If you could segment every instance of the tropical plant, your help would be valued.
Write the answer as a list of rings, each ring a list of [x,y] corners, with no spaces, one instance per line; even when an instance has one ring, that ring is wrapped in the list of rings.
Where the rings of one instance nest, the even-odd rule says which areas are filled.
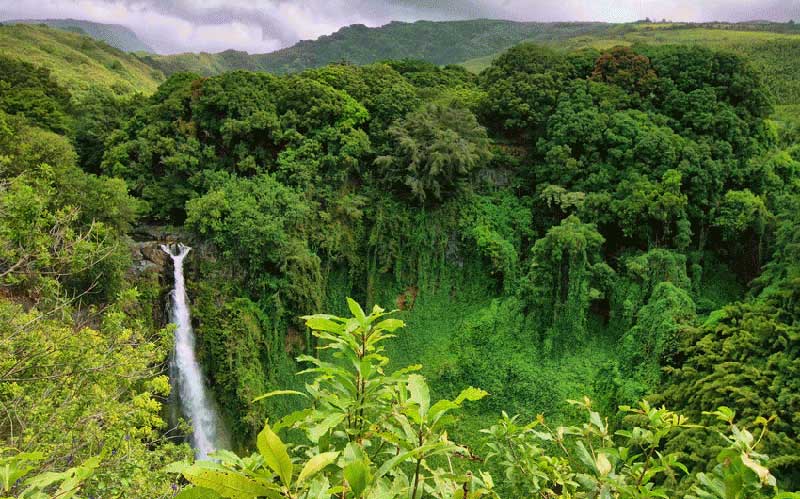
[[[210,456],[218,460],[176,465],[171,469],[180,473],[195,486],[182,492],[186,497],[251,498],[255,497],[316,498],[328,497],[371,498],[469,497],[474,498],[491,495],[492,482],[488,476],[476,477],[469,473],[460,473],[452,460],[471,457],[470,451],[449,440],[446,429],[455,419],[451,413],[467,401],[481,400],[487,393],[472,387],[465,389],[453,400],[442,399],[432,404],[429,387],[421,375],[415,373],[421,366],[410,366],[386,375],[384,369],[390,360],[384,354],[384,342],[405,324],[376,305],[368,316],[354,300],[347,299],[353,317],[345,318],[324,314],[303,317],[320,344],[320,353],[330,352],[330,360],[304,355],[297,360],[312,365],[304,372],[315,376],[306,386],[306,393],[283,390],[259,396],[254,402],[277,395],[298,395],[309,399],[312,407],[288,415],[272,426],[267,423],[257,439],[258,453],[242,459],[225,450]],[[287,446],[275,432],[289,429],[301,430],[308,441],[307,445]]]

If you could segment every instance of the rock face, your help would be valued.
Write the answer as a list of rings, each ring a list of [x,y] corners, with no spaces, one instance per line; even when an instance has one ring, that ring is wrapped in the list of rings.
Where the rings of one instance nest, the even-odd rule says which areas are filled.
[[[157,226],[138,226],[131,235],[134,241],[131,245],[133,263],[131,271],[137,277],[147,272],[155,272],[161,275],[171,271],[171,259],[161,248],[161,244],[170,244],[175,243],[182,237],[177,232],[168,228]]]
[[[170,260],[167,254],[163,252],[159,246],[163,243],[159,241],[148,241],[144,242],[134,242],[131,246],[133,265],[131,270],[134,274],[140,275],[151,270],[162,275],[167,269],[167,265]]]

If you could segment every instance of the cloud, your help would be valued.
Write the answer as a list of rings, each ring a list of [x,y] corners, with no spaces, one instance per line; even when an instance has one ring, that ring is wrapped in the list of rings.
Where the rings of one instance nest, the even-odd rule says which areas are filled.
[[[194,51],[214,52],[229,49],[245,50],[252,53],[269,52],[292,44],[301,39],[314,39],[350,24],[383,25],[393,20],[410,21],[421,19],[438,20],[475,18],[479,17],[512,19],[522,21],[597,21],[622,22],[645,18],[693,21],[767,19],[777,20],[800,19],[800,0],[560,0],[556,2],[540,0],[40,0],[34,1],[0,0],[0,19],[74,18],[106,23],[122,24],[134,30],[144,41],[163,53]]]

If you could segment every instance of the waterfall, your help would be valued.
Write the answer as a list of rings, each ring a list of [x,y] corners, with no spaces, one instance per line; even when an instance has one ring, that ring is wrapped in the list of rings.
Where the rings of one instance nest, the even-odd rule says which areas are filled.
[[[161,245],[162,249],[171,256],[174,264],[174,288],[171,294],[172,303],[170,320],[177,326],[174,333],[174,350],[170,366],[173,390],[177,389],[177,395],[180,402],[180,409],[193,428],[191,441],[198,459],[203,459],[219,445],[222,437],[222,429],[215,407],[213,399],[207,391],[204,382],[201,369],[195,355],[195,338],[192,326],[186,292],[183,271],[184,258],[192,248],[179,243],[176,255],[168,245]]]

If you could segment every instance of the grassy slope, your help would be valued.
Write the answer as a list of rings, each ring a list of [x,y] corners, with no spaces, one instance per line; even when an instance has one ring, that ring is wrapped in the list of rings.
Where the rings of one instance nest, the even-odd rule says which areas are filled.
[[[130,29],[122,25],[98,23],[89,21],[72,19],[38,19],[36,20],[14,20],[5,22],[2,24],[32,24],[37,25],[41,24],[59,29],[87,35],[98,40],[104,41],[110,45],[126,52],[155,52],[152,48],[145,43]]]
[[[152,93],[163,79],[163,74],[145,64],[135,57],[87,36],[38,25],[2,25],[0,29],[0,53],[14,57],[18,57],[28,62],[49,68],[56,79],[70,90],[78,100],[93,87],[106,87],[120,95],[139,92]]]

